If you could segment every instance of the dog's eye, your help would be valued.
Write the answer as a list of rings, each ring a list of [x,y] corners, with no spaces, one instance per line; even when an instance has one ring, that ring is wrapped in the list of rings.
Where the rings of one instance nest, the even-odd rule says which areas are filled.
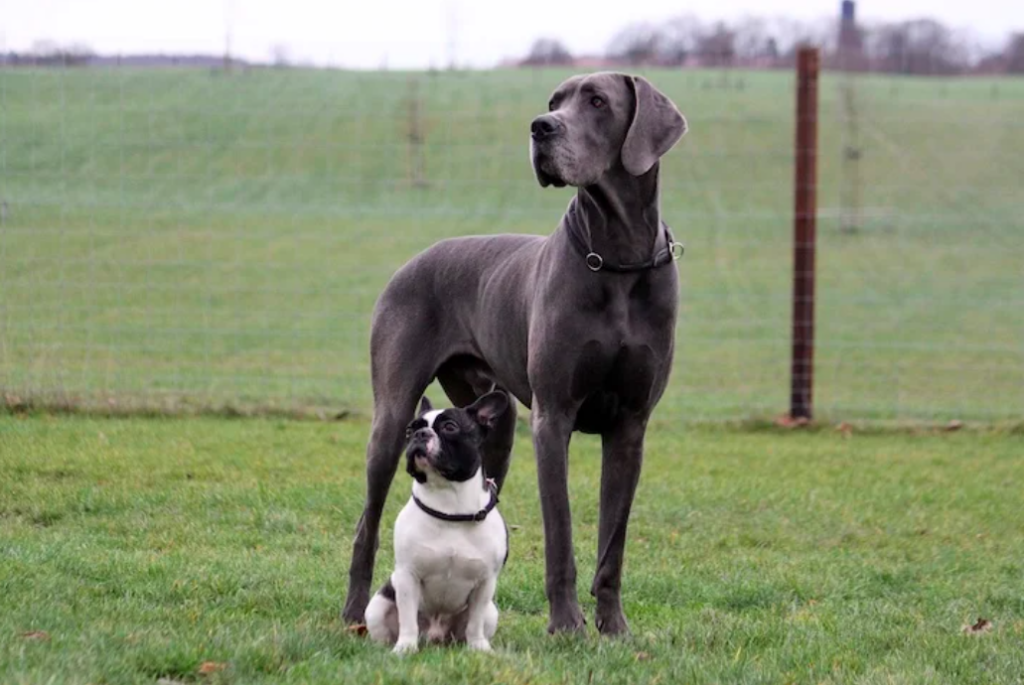
[[[555,108],[555,103],[554,99],[551,99],[548,104],[548,111],[554,111],[556,107]]]
[[[447,421],[442,424],[441,429],[443,433],[449,434],[453,434],[459,431],[458,425],[451,421]]]
[[[604,107],[605,103],[604,99],[599,96],[593,96],[590,101],[593,107],[600,109],[600,108]]]

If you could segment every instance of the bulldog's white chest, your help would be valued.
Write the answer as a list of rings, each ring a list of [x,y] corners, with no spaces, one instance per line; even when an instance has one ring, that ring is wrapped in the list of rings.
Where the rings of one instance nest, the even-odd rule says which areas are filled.
[[[471,592],[485,580],[499,573],[506,557],[507,543],[505,526],[499,512],[493,509],[484,521],[478,523],[448,522],[438,520],[426,514],[410,501],[399,515],[395,528],[395,554],[396,568],[408,569],[421,582],[421,611],[426,614],[455,613],[466,607]]]

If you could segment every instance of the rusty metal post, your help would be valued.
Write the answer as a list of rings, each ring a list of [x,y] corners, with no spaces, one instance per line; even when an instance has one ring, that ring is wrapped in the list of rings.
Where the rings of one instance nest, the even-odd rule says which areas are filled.
[[[818,48],[806,47],[799,48],[797,64],[797,101],[795,149],[795,186],[793,304],[790,418],[811,420],[813,412],[813,380],[816,218],[816,176],[819,54]]]

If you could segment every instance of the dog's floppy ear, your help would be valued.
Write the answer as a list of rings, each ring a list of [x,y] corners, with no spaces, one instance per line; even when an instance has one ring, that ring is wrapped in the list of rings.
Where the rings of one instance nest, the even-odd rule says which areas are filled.
[[[423,396],[420,403],[419,412],[419,417],[433,410],[433,407],[429,399],[425,396]]]
[[[498,390],[486,394],[477,399],[473,404],[466,408],[467,413],[480,425],[486,429],[492,428],[497,420],[509,407],[509,398],[505,392]]]
[[[672,148],[686,132],[687,126],[685,119],[674,103],[644,78],[639,76],[626,76],[627,83],[633,91],[635,98],[634,115],[621,150],[622,164],[631,175],[640,176],[648,172],[658,160]]]

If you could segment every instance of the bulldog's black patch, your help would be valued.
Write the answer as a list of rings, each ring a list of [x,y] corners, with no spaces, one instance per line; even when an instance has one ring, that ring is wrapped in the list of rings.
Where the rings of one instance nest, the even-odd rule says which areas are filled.
[[[417,456],[426,459],[442,479],[455,482],[466,482],[482,468],[481,445],[489,430],[509,406],[509,398],[503,391],[495,391],[482,396],[469,407],[446,409],[438,413],[434,411],[428,399],[424,397],[420,407],[420,416],[411,423],[407,430],[407,471],[420,483],[426,482],[426,476],[415,464]],[[431,443],[437,441],[436,453],[431,454]]]

